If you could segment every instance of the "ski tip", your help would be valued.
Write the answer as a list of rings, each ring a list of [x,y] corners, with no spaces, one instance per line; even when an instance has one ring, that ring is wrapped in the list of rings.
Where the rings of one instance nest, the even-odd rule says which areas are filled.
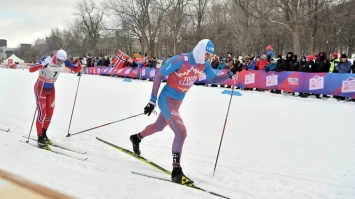
[[[10,127],[9,129],[5,132],[9,132],[10,131]]]

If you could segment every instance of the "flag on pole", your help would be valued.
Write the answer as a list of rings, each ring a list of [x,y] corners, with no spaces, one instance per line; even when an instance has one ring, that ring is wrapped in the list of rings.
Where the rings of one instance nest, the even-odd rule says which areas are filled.
[[[115,58],[114,59],[112,63],[112,66],[116,68],[123,68],[124,64],[129,57],[129,56],[122,52],[123,51],[118,50],[118,51]]]

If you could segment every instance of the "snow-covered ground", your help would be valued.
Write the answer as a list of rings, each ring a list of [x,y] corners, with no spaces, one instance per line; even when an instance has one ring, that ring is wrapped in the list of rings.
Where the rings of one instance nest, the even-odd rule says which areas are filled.
[[[187,95],[180,110],[181,115],[188,130],[188,135],[183,149],[182,164],[184,173],[195,181],[196,185],[232,198],[255,199],[353,199],[355,195],[355,128],[354,124],[355,102],[339,102],[334,99],[326,99],[320,100],[313,97],[305,99],[297,97],[238,90],[243,95],[233,97],[216,171],[213,178],[213,172],[230,96],[220,93],[225,89],[200,86],[193,86]],[[167,175],[119,151],[96,140],[96,136],[131,150],[129,136],[140,131],[147,125],[155,121],[157,116],[148,117],[144,115],[72,136],[66,138],[78,80],[75,74],[62,73],[56,83],[56,109],[47,135],[54,141],[86,152],[87,161],[82,161],[38,149],[21,142],[29,133],[35,109],[35,101],[33,89],[38,73],[30,73],[26,70],[0,69],[0,128],[11,128],[10,132],[0,132],[0,169],[4,170],[78,198],[155,198],[219,198],[212,195],[193,189],[167,182],[135,175],[130,172],[134,171],[169,178]],[[152,82],[139,80],[127,82],[120,78],[82,75],[71,125],[70,134],[141,113],[150,97]],[[142,155],[171,171],[171,145],[173,137],[172,131],[168,127],[163,131],[146,138],[141,143]],[[30,136],[36,136],[35,125]]]

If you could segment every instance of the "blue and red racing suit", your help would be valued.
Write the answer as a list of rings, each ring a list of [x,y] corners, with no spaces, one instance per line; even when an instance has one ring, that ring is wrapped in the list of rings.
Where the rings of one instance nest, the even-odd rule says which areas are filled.
[[[180,160],[181,158],[182,148],[187,134],[185,126],[179,112],[180,105],[181,105],[185,95],[192,86],[199,78],[201,74],[205,73],[207,78],[214,83],[219,83],[223,82],[229,78],[227,71],[222,71],[218,74],[210,67],[210,62],[206,62],[203,64],[196,63],[192,52],[189,53],[177,55],[168,60],[164,65],[157,73],[154,80],[150,101],[156,102],[160,85],[164,76],[168,76],[166,84],[159,95],[158,100],[158,105],[161,111],[155,123],[149,125],[138,134],[142,138],[163,130],[168,124],[175,135],[172,146],[172,151],[180,154]]]
[[[54,84],[59,76],[64,66],[75,72],[80,72],[81,68],[79,60],[77,66],[73,65],[67,58],[64,63],[57,62],[55,56],[51,57],[41,59],[41,60],[30,68],[29,71],[32,72],[39,70],[39,76],[34,86],[34,91],[36,100],[36,104],[38,113],[36,122],[37,136],[40,136],[42,133],[42,129],[47,129],[51,121],[52,116],[55,105],[55,89]]]

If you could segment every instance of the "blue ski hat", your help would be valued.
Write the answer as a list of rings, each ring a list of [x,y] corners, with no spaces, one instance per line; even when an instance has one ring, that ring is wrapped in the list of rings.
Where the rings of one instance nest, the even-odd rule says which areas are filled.
[[[209,54],[214,54],[214,43],[213,45],[212,41],[208,40],[206,47],[206,52],[211,53]]]

